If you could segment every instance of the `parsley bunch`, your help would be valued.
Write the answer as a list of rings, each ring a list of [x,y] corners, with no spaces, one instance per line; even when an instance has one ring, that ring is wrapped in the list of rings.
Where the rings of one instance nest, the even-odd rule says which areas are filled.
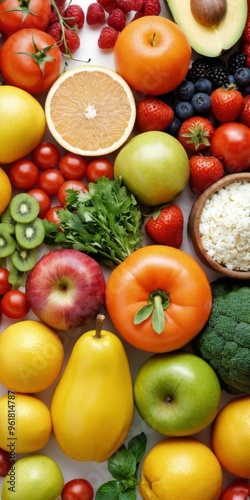
[[[69,188],[66,200],[66,207],[57,211],[60,228],[53,223],[44,220],[46,234],[44,243],[58,245],[64,248],[71,248],[88,254],[108,267],[113,268],[122,262],[135,250],[142,246],[143,234],[142,229],[143,219],[141,211],[134,195],[130,193],[122,183],[122,178],[111,180],[106,177],[102,177],[88,185],[88,192],[79,192]]]

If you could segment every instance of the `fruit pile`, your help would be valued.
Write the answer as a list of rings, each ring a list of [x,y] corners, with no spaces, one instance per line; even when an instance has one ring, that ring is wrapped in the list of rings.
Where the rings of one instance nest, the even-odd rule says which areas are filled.
[[[250,288],[248,280],[228,279],[215,274],[202,263],[189,243],[188,218],[193,202],[218,180],[233,173],[250,171],[250,14],[246,0],[212,1],[209,13],[201,0],[166,0],[89,0],[88,5],[72,0],[3,0],[0,4],[0,138],[0,322],[0,487],[2,500],[50,500],[137,499],[180,500],[228,500],[236,492],[249,497],[250,459],[250,383],[249,310]],[[229,36],[232,12],[235,12],[231,41]]]

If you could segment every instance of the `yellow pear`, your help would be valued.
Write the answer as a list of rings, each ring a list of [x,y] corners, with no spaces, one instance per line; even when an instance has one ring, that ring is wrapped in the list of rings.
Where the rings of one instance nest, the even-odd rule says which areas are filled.
[[[102,462],[107,460],[125,441],[132,423],[134,412],[133,387],[129,364],[123,344],[115,334],[101,329],[105,318],[104,315],[98,314],[96,324],[96,330],[86,332],[76,341],[66,366],[52,396],[51,413],[54,435],[58,445],[65,454],[74,460]]]

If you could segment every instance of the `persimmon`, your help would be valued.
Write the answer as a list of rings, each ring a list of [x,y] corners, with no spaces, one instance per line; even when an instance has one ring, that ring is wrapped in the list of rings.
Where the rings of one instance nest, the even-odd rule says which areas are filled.
[[[190,45],[186,36],[179,26],[172,21],[160,16],[144,16],[128,24],[119,34],[113,50],[115,69],[124,79],[132,89],[147,95],[160,95],[171,91],[175,88],[182,82],[186,75],[190,64],[192,51]]]
[[[205,273],[199,264],[190,255],[179,249],[162,245],[150,245],[137,250],[130,255],[112,271],[106,285],[106,305],[110,318],[118,332],[127,342],[139,349],[152,353],[169,352],[181,348],[193,339],[203,327],[207,321],[211,310],[212,304],[211,286]]]

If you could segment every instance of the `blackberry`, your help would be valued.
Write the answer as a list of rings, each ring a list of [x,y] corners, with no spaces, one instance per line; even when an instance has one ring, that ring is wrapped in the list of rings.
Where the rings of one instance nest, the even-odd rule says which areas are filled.
[[[212,84],[214,89],[222,86],[226,86],[228,82],[228,75],[227,66],[224,60],[220,58],[210,58],[210,69],[208,77]]]
[[[236,51],[229,57],[227,62],[228,70],[229,74],[234,74],[236,70],[242,67],[245,67],[246,65],[246,55],[244,52],[240,51]]]
[[[170,92],[163,94],[156,96],[156,97],[162,101],[166,104],[167,104],[171,107],[174,108],[174,107],[176,103],[176,98],[174,93],[173,92]]]
[[[202,78],[207,78],[209,74],[210,68],[209,59],[205,57],[200,57],[193,61],[191,68],[190,67],[186,76],[187,80],[189,80],[194,83],[199,79]]]

